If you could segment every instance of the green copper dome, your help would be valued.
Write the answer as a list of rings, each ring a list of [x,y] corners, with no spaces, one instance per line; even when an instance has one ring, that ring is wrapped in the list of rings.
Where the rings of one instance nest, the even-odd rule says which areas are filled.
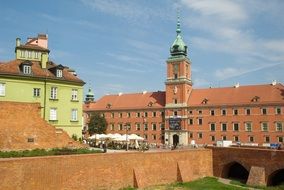
[[[170,49],[170,52],[172,56],[183,55],[187,56],[187,46],[183,40],[181,35],[180,22],[179,18],[178,16],[177,25],[177,30],[176,28],[177,35],[175,40],[172,45]]]
[[[94,92],[93,94],[91,87],[90,89],[89,87],[88,92],[86,95],[86,101],[94,101]]]

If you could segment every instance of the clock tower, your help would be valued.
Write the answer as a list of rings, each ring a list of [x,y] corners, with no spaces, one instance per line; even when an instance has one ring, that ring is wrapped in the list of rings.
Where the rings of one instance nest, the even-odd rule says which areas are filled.
[[[191,61],[187,56],[188,48],[183,39],[181,35],[180,22],[179,16],[177,20],[176,38],[173,43],[170,49],[170,57],[166,60],[167,66],[167,76],[165,84],[166,86],[166,94],[165,117],[166,121],[165,126],[165,144],[176,146],[179,144],[188,145],[188,133],[186,128],[187,124],[187,103],[192,89],[191,72]]]

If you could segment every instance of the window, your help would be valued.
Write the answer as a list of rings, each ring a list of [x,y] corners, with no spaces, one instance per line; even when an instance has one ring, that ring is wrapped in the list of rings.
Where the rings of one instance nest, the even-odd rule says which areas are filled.
[[[269,143],[270,141],[270,137],[269,136],[265,136],[264,138],[264,142]]]
[[[227,131],[227,124],[226,123],[222,123],[221,125],[222,129],[222,131]]]
[[[146,124],[148,123],[144,124],[144,130],[147,131],[148,129],[148,124]]]
[[[148,112],[144,112],[144,117],[148,117]]]
[[[148,135],[146,134],[144,134],[144,139],[147,140],[148,139]]]
[[[165,128],[163,123],[160,123],[160,130],[164,130]]]
[[[153,117],[156,117],[156,112],[154,112],[152,113]]]
[[[48,120],[54,120],[52,121],[57,120],[57,108],[50,108],[50,119]]]
[[[25,52],[24,51],[20,51],[20,56],[21,58],[25,57]]]
[[[238,115],[238,109],[234,109],[233,112],[234,115]]]
[[[71,98],[71,100],[78,100],[78,90],[76,89],[72,89]]]
[[[161,111],[161,116],[164,117],[164,113],[165,112]]]
[[[32,58],[32,52],[30,51],[28,51],[28,58]]]
[[[129,118],[131,117],[131,113],[129,111],[127,114],[128,119]]]
[[[35,54],[35,59],[38,59],[39,58],[39,54],[40,53],[36,52],[35,52],[34,56]]]
[[[252,123],[250,122],[245,122],[245,130],[249,132],[253,131],[252,130]]]
[[[198,138],[201,139],[202,139],[203,136],[202,133],[198,133]]]
[[[216,130],[215,123],[211,123],[210,126],[210,131],[215,131]]]
[[[193,111],[191,110],[187,111],[190,113],[188,114],[193,114]]]
[[[267,115],[267,108],[261,108],[261,112],[263,115]]]
[[[190,125],[193,125],[193,119],[191,117],[188,121],[189,126]]]
[[[211,136],[211,141],[215,141],[215,136]]]
[[[53,99],[57,99],[57,87],[51,87],[51,94],[50,98]]]
[[[178,115],[178,112],[176,111],[173,112],[175,117],[176,116]]]
[[[202,118],[198,118],[198,125],[202,125]]]
[[[174,75],[174,79],[177,79],[178,78],[178,74],[176,72]]]
[[[250,115],[251,114],[251,110],[248,108],[245,109],[246,115]]]
[[[110,124],[110,130],[113,131],[114,131],[114,124],[112,124],[114,123]]]
[[[202,114],[202,110],[198,110],[198,113],[201,114]]]
[[[122,131],[123,129],[123,125],[122,124],[118,124],[118,130]]]
[[[239,137],[238,136],[234,136],[233,138],[235,142],[238,142],[239,141]]]
[[[193,133],[190,132],[189,134],[189,138],[193,138]]]
[[[222,109],[221,112],[221,113],[223,116],[226,115],[226,109]]]
[[[28,57],[28,51],[26,50],[24,54],[26,55],[23,57]]]
[[[140,112],[137,112],[136,114],[136,118],[137,116],[139,119],[140,115]]]
[[[123,114],[121,112],[120,114],[119,112],[119,116],[121,119]]]
[[[261,130],[264,131],[268,131],[268,123],[266,122],[261,122]]]
[[[33,91],[33,96],[36,97],[40,97],[40,88],[34,88]]]
[[[155,131],[156,131],[157,128],[155,123],[153,123],[152,126],[152,130]]]
[[[279,143],[283,143],[283,137],[279,136],[280,137],[277,137]]]
[[[226,136],[222,136],[222,140],[225,140],[223,141],[227,140]]]
[[[233,130],[235,131],[239,131],[239,123],[233,123]]]
[[[152,139],[155,140],[156,140],[156,135],[154,134],[152,134]]]
[[[0,83],[0,96],[5,96],[5,83]]]
[[[57,69],[56,72],[56,77],[57,77],[61,78],[63,74],[63,71],[61,69]]]
[[[178,102],[178,100],[176,99],[174,99],[174,104],[177,104]]]
[[[71,114],[71,121],[78,121],[78,110],[76,109],[72,109]]]
[[[140,123],[136,123],[136,130],[140,131]]]
[[[276,131],[282,131],[283,129],[282,123],[280,122],[276,122]]]
[[[111,113],[111,118],[114,118],[114,113]]]
[[[254,137],[253,136],[249,136],[249,142],[254,142]]]
[[[26,74],[31,74],[31,66],[29,65],[23,65],[23,73]]]
[[[215,110],[210,110],[210,115],[213,116],[215,115]]]
[[[279,115],[280,113],[281,115],[281,107],[276,107],[275,110],[275,114]]]

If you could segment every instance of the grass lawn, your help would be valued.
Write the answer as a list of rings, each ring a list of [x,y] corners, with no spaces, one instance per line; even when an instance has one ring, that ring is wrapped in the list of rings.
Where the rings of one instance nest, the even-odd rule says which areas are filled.
[[[43,149],[26,150],[20,151],[0,151],[0,158],[22,157],[28,157],[43,156],[62,155],[82,154],[97,153],[102,153],[102,151],[100,150],[91,150],[83,148],[79,149],[61,148],[54,148],[49,150]]]
[[[244,184],[239,183],[235,181],[231,182],[232,185],[228,185],[222,183],[217,180],[219,179],[212,177],[206,177],[195,181],[184,183],[177,183],[173,184],[156,186],[146,188],[143,190],[247,190],[248,188],[249,187]],[[256,189],[265,190],[284,190],[284,185],[280,185],[282,186],[272,187],[256,187]],[[135,188],[127,187],[129,188],[120,189],[123,190],[135,190]],[[238,187],[234,186],[233,185],[240,185],[243,187]]]

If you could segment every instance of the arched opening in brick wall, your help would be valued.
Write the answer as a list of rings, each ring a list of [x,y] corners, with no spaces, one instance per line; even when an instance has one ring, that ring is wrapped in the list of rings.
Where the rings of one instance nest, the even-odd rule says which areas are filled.
[[[270,186],[277,186],[282,184],[283,186],[284,184],[284,169],[280,169],[273,172],[273,173],[268,176],[267,185]]]
[[[222,178],[226,178],[239,181],[242,183],[246,183],[247,180],[249,175],[249,172],[244,166],[237,162],[232,162],[226,165],[225,165],[222,171]]]

